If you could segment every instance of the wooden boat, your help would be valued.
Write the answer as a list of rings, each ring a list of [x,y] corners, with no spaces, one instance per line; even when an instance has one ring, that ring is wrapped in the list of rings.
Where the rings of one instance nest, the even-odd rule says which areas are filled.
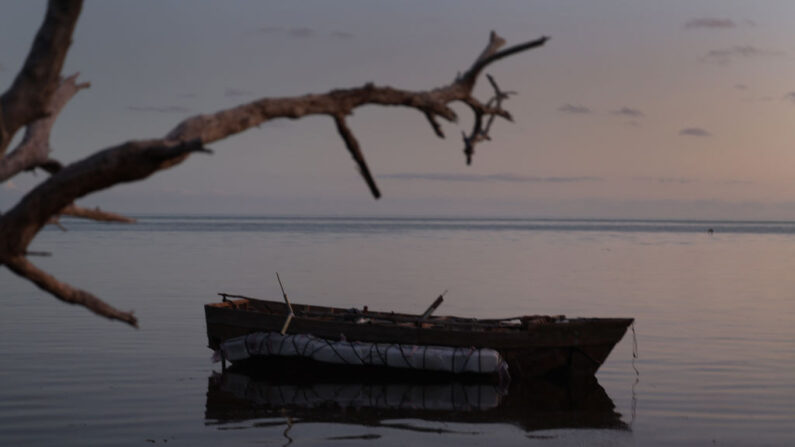
[[[525,316],[497,319],[481,319],[446,316],[415,315],[391,312],[376,312],[365,309],[345,309],[323,306],[292,304],[293,317],[286,302],[260,300],[244,296],[221,293],[222,301],[205,305],[205,312],[209,347],[217,351],[223,341],[257,332],[280,332],[286,327],[287,334],[307,334],[331,340],[339,340],[343,337],[349,341],[457,347],[491,348],[497,350],[507,362],[511,378],[543,377],[572,377],[593,376],[634,320],[630,318],[567,318],[563,316]]]

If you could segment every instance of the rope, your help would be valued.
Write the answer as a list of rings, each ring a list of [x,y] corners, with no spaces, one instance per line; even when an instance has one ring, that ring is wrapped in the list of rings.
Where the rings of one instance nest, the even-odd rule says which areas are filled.
[[[385,365],[386,366],[390,366],[389,363],[389,355],[388,353],[390,349],[394,346],[393,344],[389,344],[384,351],[384,356],[386,360]]]
[[[362,365],[367,365],[368,363],[360,356],[358,351],[356,348],[355,343],[350,343],[351,350],[352,350],[354,354],[358,359]]]
[[[403,359],[408,369],[415,369],[415,367],[411,364],[410,360],[410,356],[407,357],[403,349],[403,345],[398,344],[400,345],[397,345]]]
[[[255,335],[253,334],[248,334],[245,338],[243,343],[248,357],[251,357],[251,354],[248,347],[248,340],[251,335]]]
[[[469,361],[476,349],[477,348],[471,347],[468,353],[466,358],[464,360],[459,369],[462,371],[466,370],[466,367],[469,362]]]
[[[392,343],[364,343],[344,341],[336,341],[305,334],[282,335],[276,332],[246,334],[243,338],[244,349],[247,357],[262,355],[291,356],[299,356],[311,359],[328,357],[322,361],[347,365],[364,365],[394,367],[416,370],[438,369],[441,365],[437,361],[449,356],[450,362],[448,371],[456,374],[468,371],[482,373],[492,371],[485,371],[484,358],[484,349],[473,347],[446,347],[438,354],[435,346]],[[432,360],[428,362],[429,348],[431,352]],[[637,349],[635,345],[633,357],[637,357]],[[398,353],[390,354],[390,350],[397,349]],[[498,372],[502,371],[498,364]]]
[[[306,357],[310,357],[317,351],[314,351],[308,354],[309,351],[313,344],[316,340],[312,337],[311,336],[307,336],[302,349],[300,352],[300,355]],[[298,338],[297,334],[295,337]]]
[[[305,351],[302,355],[308,357],[313,358],[315,354],[321,350],[325,347],[322,343],[318,343],[316,348],[311,352],[307,355]],[[309,349],[310,342],[305,345],[305,350]]]
[[[283,355],[284,345],[288,340],[290,337],[292,342],[293,340],[293,347],[297,354],[299,352],[298,348],[295,342],[295,337],[291,337],[287,336],[289,337],[283,337],[280,342],[277,351],[279,355]],[[270,348],[270,339],[272,332],[269,332],[268,334],[269,346],[269,350]]]
[[[381,355],[381,353],[376,344],[373,344],[372,347],[378,355],[379,358],[383,366],[388,366],[386,357]]]
[[[260,337],[258,346],[257,347],[258,354],[262,352],[262,344],[269,338],[269,334],[268,334],[264,337]]]
[[[451,372],[455,372],[455,359],[457,352],[459,348],[458,347],[454,347],[453,353],[451,357]]]
[[[638,369],[636,366],[636,360],[639,356],[638,351],[638,345],[634,320],[631,325],[633,344],[632,361],[631,363],[635,373],[635,380],[632,386],[631,393],[632,396],[631,401],[631,417],[629,425],[631,429],[634,423],[637,407],[637,400],[636,387],[640,379],[640,374]]]
[[[478,373],[482,373],[482,357],[483,357],[480,352],[480,349],[478,349]]]
[[[630,325],[632,332],[633,345],[632,360],[632,366],[634,370],[637,378],[640,374],[635,364],[636,359],[639,357],[638,350],[638,345],[634,321]]]
[[[348,365],[350,364],[335,348],[331,341],[329,340],[325,340],[327,345],[337,357],[341,360],[343,364]]]

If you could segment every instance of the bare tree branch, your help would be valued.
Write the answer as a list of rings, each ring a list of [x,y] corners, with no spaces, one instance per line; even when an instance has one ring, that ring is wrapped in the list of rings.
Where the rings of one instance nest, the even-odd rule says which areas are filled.
[[[66,227],[65,227],[60,223],[59,216],[53,216],[48,222],[48,224],[54,225],[58,227],[62,232],[64,232],[68,231]],[[26,253],[27,255],[31,252],[27,251]]]
[[[428,112],[451,121],[456,120],[456,114],[446,103],[464,98],[468,94],[456,84],[440,89],[416,92],[401,90],[390,87],[377,87],[370,83],[358,88],[332,90],[324,94],[311,94],[297,97],[275,98],[265,98],[211,114],[198,115],[187,119],[174,128],[165,138],[176,140],[185,140],[198,139],[207,144],[244,131],[276,118],[287,118],[296,119],[311,115],[349,115],[354,108],[369,104],[389,106],[405,106]]]
[[[480,73],[485,67],[502,58],[544,45],[549,38],[547,37],[542,37],[536,40],[527,42],[510,47],[501,51],[497,51],[507,42],[492,30],[488,45],[466,73],[461,78],[473,86]]]
[[[488,79],[495,91],[495,95],[484,105],[473,98],[464,101],[472,109],[474,116],[473,128],[469,136],[462,131],[462,136],[465,147],[464,148],[467,164],[471,164],[472,158],[474,154],[474,147],[479,141],[491,141],[489,133],[492,125],[496,117],[500,117],[512,122],[513,119],[509,112],[502,108],[502,101],[508,98],[510,94],[515,94],[515,92],[505,92],[501,91],[493,77],[487,73]],[[488,116],[485,127],[483,125],[483,120],[484,116]]]
[[[30,170],[36,167],[44,167],[46,171],[48,166],[52,169],[52,160],[48,159],[51,151],[49,140],[52,128],[58,115],[65,105],[78,91],[89,87],[90,83],[76,83],[78,73],[60,81],[57,89],[50,98],[47,108],[49,112],[47,116],[34,121],[28,125],[23,139],[17,147],[4,158],[0,158],[0,183],[25,170]]]
[[[24,254],[27,256],[32,256],[49,257],[53,255],[49,252],[43,251],[28,251]]]
[[[426,111],[424,113],[435,134],[440,138],[445,138],[445,135],[435,115],[432,112]]]
[[[137,328],[137,321],[132,312],[121,311],[111,306],[88,292],[73,287],[68,284],[59,281],[54,277],[38,268],[21,255],[3,260],[4,264],[11,270],[18,275],[28,279],[40,288],[65,302],[82,306],[101,316],[127,323]]]
[[[502,109],[502,101],[508,99],[510,95],[517,93],[512,91],[503,92],[499,87],[494,79],[490,74],[486,74],[487,79],[492,86],[495,92],[494,97],[492,97],[486,105],[487,107],[491,107],[493,102],[495,109],[505,112],[505,115],[494,114],[490,115],[483,131],[487,138],[492,124],[497,116],[501,116],[509,121],[513,121],[513,120],[510,114]]]
[[[59,212],[59,216],[67,216],[86,219],[103,222],[130,223],[135,223],[137,219],[135,219],[119,214],[102,210],[98,207],[94,208],[86,208],[78,206],[74,204],[69,204]]]
[[[53,216],[58,214],[75,200],[88,194],[120,183],[140,180],[162,169],[166,169],[180,163],[192,152],[210,152],[197,141],[144,140],[128,142],[119,146],[101,151],[81,161],[72,164],[64,168],[26,194],[19,203],[0,218],[0,261],[7,257],[21,254],[44,224]]]
[[[510,114],[502,108],[501,101],[507,98],[491,79],[497,95],[484,105],[471,95],[476,81],[482,69],[501,58],[543,45],[546,37],[499,51],[506,41],[492,32],[487,46],[469,69],[450,84],[433,90],[409,91],[367,84],[358,88],[333,90],[327,93],[283,98],[265,98],[211,114],[199,115],[184,120],[162,139],[131,141],[102,151],[65,167],[49,157],[49,130],[60,108],[48,107],[80,8],[80,1],[49,2],[47,15],[25,66],[10,90],[0,98],[0,145],[0,157],[17,128],[52,114],[40,122],[41,131],[33,123],[29,129],[30,136],[13,153],[35,153],[35,163],[27,163],[25,169],[41,167],[53,175],[24,196],[17,205],[0,217],[0,263],[63,301],[84,306],[101,315],[136,326],[137,322],[131,313],[119,311],[87,292],[71,287],[37,268],[26,259],[27,247],[43,225],[59,214],[90,214],[74,205],[75,199],[120,183],[141,180],[156,172],[178,165],[194,152],[209,152],[204,145],[236,134],[275,118],[297,119],[309,115],[327,115],[333,117],[338,131],[375,198],[381,197],[359,144],[344,118],[356,108],[367,104],[410,107],[423,113],[437,136],[445,137],[437,118],[453,122],[458,118],[449,103],[459,101],[468,104],[475,117],[475,124],[469,138],[464,133],[465,153],[470,164],[476,142],[489,138],[488,132],[495,115],[511,120]],[[74,76],[63,83],[71,83],[73,90],[64,103],[85,84],[76,84]],[[482,125],[484,117],[489,117],[485,130]],[[92,210],[106,216],[111,213]]]
[[[62,169],[63,165],[58,161],[54,159],[48,158],[47,160],[37,166],[39,168],[51,174],[54,174]]]
[[[98,314],[114,320],[118,320],[137,327],[137,320],[131,313],[117,310],[92,294],[63,283],[33,265],[24,257],[27,253],[27,247],[38,232],[52,217],[64,211],[70,211],[74,199],[118,183],[140,180],[161,169],[167,169],[182,161],[192,152],[206,151],[197,140],[188,143],[160,140],[131,142],[105,150],[61,170],[28,193],[18,204],[0,218],[0,264],[4,264],[15,273],[32,281],[39,287],[63,301],[84,306]]]
[[[333,117],[338,131],[345,143],[348,150],[360,169],[360,172],[371,191],[371,192],[376,199],[380,197],[380,192],[372,176],[362,153],[358,142],[353,134],[348,127],[342,115],[334,115]]]
[[[449,107],[450,102],[460,101],[469,105],[475,115],[476,121],[482,121],[483,116],[495,115],[510,119],[510,114],[501,108],[484,105],[471,96],[479,73],[488,65],[507,56],[542,46],[549,39],[545,37],[498,51],[505,44],[505,40],[492,32],[487,46],[466,73],[447,86],[425,91],[409,91],[386,87],[377,87],[371,83],[359,88],[333,90],[325,94],[313,94],[296,97],[276,98],[265,98],[211,114],[198,115],[187,119],[175,127],[165,138],[185,141],[197,138],[206,144],[246,130],[276,118],[287,118],[296,119],[310,115],[346,116],[355,108],[368,104],[409,107],[421,111],[427,118],[434,132],[440,137],[444,135],[435,117],[453,121],[457,119],[455,112]],[[474,133],[464,142],[468,165],[471,162],[474,145],[484,139]],[[369,182],[368,184],[374,196],[378,198]]]
[[[82,0],[49,0],[45,18],[36,36],[23,66],[9,89],[0,96],[0,156],[3,156],[12,138],[20,128],[49,114],[48,104],[58,85],[58,81],[68,49],[71,44],[73,32],[82,7]]]

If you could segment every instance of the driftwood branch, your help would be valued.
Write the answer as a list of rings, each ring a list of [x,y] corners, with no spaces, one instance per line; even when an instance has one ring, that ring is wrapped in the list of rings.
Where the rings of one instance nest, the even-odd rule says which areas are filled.
[[[27,127],[24,137],[18,146],[5,157],[0,159],[0,183],[23,171],[41,167],[50,172],[58,168],[60,164],[50,159],[50,136],[52,128],[58,115],[66,104],[78,91],[89,87],[90,83],[76,83],[78,73],[60,81],[58,87],[50,98],[47,105],[48,115],[32,122]]]
[[[175,127],[165,138],[183,141],[197,139],[206,144],[231,136],[276,118],[287,118],[296,119],[311,115],[328,115],[334,117],[343,117],[349,114],[356,108],[367,104],[410,107],[423,113],[437,136],[445,137],[437,118],[453,122],[457,120],[455,112],[450,108],[450,104],[457,101],[466,103],[473,111],[476,121],[480,123],[484,116],[499,116],[511,120],[510,114],[501,107],[502,98],[493,105],[483,104],[471,95],[476,81],[482,70],[494,62],[508,56],[541,46],[549,39],[544,37],[499,51],[506,41],[492,31],[488,44],[469,69],[450,84],[433,90],[409,91],[386,87],[380,87],[370,83],[358,88],[332,90],[325,94],[313,94],[295,97],[277,98],[265,98],[210,114],[198,115],[187,119]],[[473,132],[465,142],[465,153],[470,164],[475,144],[485,138]],[[346,135],[353,135],[345,125],[346,132],[339,132],[350,149]],[[365,177],[373,195],[379,197],[369,180]],[[479,124],[474,130],[482,130]],[[354,157],[361,169],[362,164]]]
[[[357,164],[361,174],[370,189],[371,192],[376,199],[380,197],[380,192],[371,174],[368,166],[361,151],[359,144],[355,137],[348,127],[342,115],[334,115],[333,117],[338,131],[346,145],[349,152]]]
[[[425,116],[433,130],[436,135],[440,138],[445,138],[445,135],[436,117],[432,112],[428,111],[424,111]]]
[[[97,207],[93,208],[87,208],[78,206],[74,204],[68,205],[59,212],[59,215],[92,220],[102,222],[131,223],[135,223],[137,220],[120,214],[103,210]]]
[[[102,222],[115,223],[124,223],[128,224],[135,223],[136,219],[119,214],[103,210],[98,207],[92,208],[86,208],[73,204],[69,204],[56,215],[50,218],[47,223],[56,226],[63,231],[67,231],[67,228],[61,224],[60,217],[65,216]]]
[[[45,17],[26,59],[10,88],[0,96],[0,158],[4,155],[11,140],[20,128],[52,113],[48,108],[51,97],[56,90],[63,63],[72,40],[72,35],[82,7],[82,0],[49,0]]]
[[[297,119],[311,115],[326,115],[333,118],[338,132],[359,169],[373,196],[379,198],[380,194],[357,140],[344,119],[356,108],[367,104],[410,107],[423,113],[437,137],[444,137],[439,118],[455,123],[457,117],[450,104],[457,101],[467,104],[475,116],[475,125],[469,137],[464,138],[467,163],[471,162],[475,144],[487,138],[494,117],[512,118],[502,107],[502,101],[507,98],[490,78],[497,95],[485,104],[471,96],[477,79],[486,67],[499,59],[544,45],[546,37],[500,50],[506,41],[492,32],[486,47],[466,72],[447,85],[430,90],[410,91],[369,84],[356,88],[334,90],[327,93],[281,98],[265,98],[213,113],[190,117],[179,124],[163,138],[132,141],[107,149],[65,167],[49,157],[49,132],[58,113],[67,101],[86,84],[76,84],[76,75],[59,82],[59,75],[82,4],[79,0],[50,0],[45,18],[23,67],[10,89],[0,96],[0,179],[6,179],[23,170],[40,167],[52,175],[25,195],[14,207],[0,217],[0,263],[62,301],[83,306],[100,315],[136,326],[137,322],[132,313],[119,311],[93,295],[64,283],[36,267],[26,259],[29,244],[44,225],[59,215],[124,218],[101,210],[86,210],[73,205],[76,199],[117,184],[141,180],[156,172],[178,165],[194,152],[210,152],[204,146],[277,118]],[[20,146],[5,158],[5,151],[14,134],[23,126],[28,126],[28,133]]]
[[[39,168],[51,174],[53,174],[61,170],[63,167],[62,163],[54,159],[49,158],[42,163],[37,166]]]
[[[65,302],[82,306],[97,314],[113,320],[123,321],[137,328],[137,321],[132,312],[121,311],[111,306],[88,292],[73,287],[56,279],[51,275],[43,271],[28,261],[25,257],[19,256],[4,260],[5,265],[15,273],[28,279],[40,288]]]
[[[496,109],[504,112],[504,115],[496,114],[490,115],[483,131],[484,134],[488,135],[492,124],[497,116],[500,116],[510,121],[514,121],[509,112],[502,110],[502,101],[508,99],[510,95],[517,94],[513,91],[502,91],[499,87],[494,79],[490,74],[485,74],[488,80],[495,92],[494,96],[489,101],[486,106],[490,108],[493,104]]]
[[[181,162],[190,154],[196,152],[210,152],[198,141],[145,140],[128,142],[119,146],[101,151],[83,160],[67,166],[47,179],[24,196],[21,201],[0,218],[0,262],[5,256],[22,254],[43,225],[78,198],[120,183],[141,180],[160,170],[169,168]]]
[[[482,70],[492,63],[500,59],[544,45],[549,38],[547,37],[542,37],[536,40],[530,41],[510,47],[501,51],[497,51],[507,42],[492,30],[488,45],[466,73],[460,78],[473,86]]]
[[[472,98],[464,102],[473,110],[474,118],[472,132],[468,135],[462,131],[462,136],[465,147],[464,148],[467,164],[471,164],[472,158],[474,154],[474,147],[479,141],[491,141],[489,133],[492,125],[496,117],[500,117],[512,122],[513,119],[509,112],[502,108],[502,101],[506,99],[516,92],[503,92],[499,87],[494,79],[491,75],[487,74],[487,77],[495,92],[494,96],[484,105]],[[484,116],[488,116],[485,126],[483,124]]]
[[[32,281],[39,287],[64,301],[84,306],[98,314],[134,325],[138,324],[131,313],[119,311],[88,292],[73,288],[33,266],[24,257],[27,247],[43,225],[70,205],[75,199],[118,183],[140,180],[161,169],[166,169],[178,163],[191,153],[205,150],[199,142],[177,142],[161,140],[132,142],[100,152],[84,160],[65,167],[28,193],[20,202],[0,218],[0,264],[4,264],[15,273]]]

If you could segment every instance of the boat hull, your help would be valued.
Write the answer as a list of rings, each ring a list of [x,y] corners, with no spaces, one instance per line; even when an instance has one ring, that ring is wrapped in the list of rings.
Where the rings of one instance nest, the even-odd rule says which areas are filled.
[[[457,318],[452,326],[428,325],[407,323],[388,325],[361,324],[362,316],[379,316],[400,321],[417,317],[403,314],[357,313],[347,319],[348,310],[314,306],[293,305],[296,315],[290,322],[287,332],[293,334],[304,333],[332,340],[339,340],[343,337],[349,341],[464,347],[490,348],[498,350],[507,362],[512,377],[573,376],[593,376],[632,323],[632,318],[603,318],[565,319],[551,323],[533,324],[520,328],[483,328],[477,320]],[[284,325],[288,309],[283,303],[259,300],[245,299],[205,305],[209,347],[216,351],[223,341],[255,332],[280,332]],[[320,319],[302,314],[337,314],[341,317]],[[447,321],[441,319],[454,317],[439,317],[436,321]]]

